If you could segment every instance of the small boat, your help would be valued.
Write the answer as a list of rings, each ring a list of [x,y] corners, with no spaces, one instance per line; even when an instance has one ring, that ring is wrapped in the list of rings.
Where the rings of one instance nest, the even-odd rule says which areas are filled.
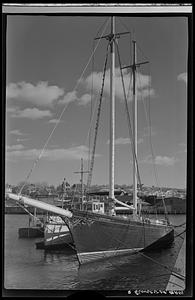
[[[48,220],[45,224],[44,229],[44,237],[42,241],[36,243],[36,248],[39,249],[51,250],[56,249],[66,249],[64,248],[74,249],[73,241],[71,236],[70,233],[69,229],[60,216],[54,216],[56,215],[52,216],[49,216]]]
[[[61,218],[60,216],[52,215],[51,217],[51,215],[47,217],[47,220],[44,225],[43,240],[36,243],[36,248],[38,249],[53,250],[63,249],[67,248],[70,249],[74,249],[73,241],[69,230],[67,226]],[[66,187],[69,186],[69,185],[64,177],[61,187],[60,199],[57,201],[61,202],[62,209],[67,201],[68,200],[65,200],[67,194],[66,191]],[[69,199],[68,202],[69,204]]]

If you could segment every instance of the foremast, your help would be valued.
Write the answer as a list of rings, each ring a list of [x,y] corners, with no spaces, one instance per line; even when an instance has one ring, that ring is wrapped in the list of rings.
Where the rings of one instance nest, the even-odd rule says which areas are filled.
[[[109,40],[110,40],[110,54],[111,58],[110,75],[110,153],[109,160],[110,158],[109,165],[109,197],[114,200],[114,167],[115,151],[114,147],[115,139],[115,18],[113,15],[111,18],[111,32]]]

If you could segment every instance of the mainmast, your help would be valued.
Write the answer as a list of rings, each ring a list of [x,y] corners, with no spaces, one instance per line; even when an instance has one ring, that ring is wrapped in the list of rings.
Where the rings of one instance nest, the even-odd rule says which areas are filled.
[[[107,35],[100,37],[95,38],[96,40],[98,39],[105,38],[109,40],[110,50],[110,54],[111,58],[110,63],[110,137],[109,158],[109,197],[113,199],[114,199],[114,165],[115,153],[114,149],[115,145],[115,40],[120,37],[120,36],[125,34],[129,34],[129,32],[115,33],[115,18],[113,15],[111,18],[111,33]]]
[[[137,89],[136,70],[137,56],[136,45],[136,41],[133,41],[133,64],[132,68],[133,78],[133,137],[134,141],[133,145],[134,149],[133,170],[133,205],[135,209],[134,208],[133,214],[135,218],[137,214],[137,167],[135,158],[137,158]]]
[[[133,156],[133,204],[134,208],[133,215],[136,220],[137,214],[137,190],[138,176],[139,178],[139,184],[141,185],[140,177],[138,175],[137,155],[137,117],[138,113],[137,106],[137,77],[136,73],[137,69],[141,65],[148,63],[148,61],[141,62],[137,63],[137,55],[136,42],[137,41],[133,40],[133,64],[129,66],[123,67],[122,69],[130,68],[132,69],[133,81],[133,144],[132,148]]]
[[[109,183],[109,197],[113,199],[114,199],[114,157],[115,151],[114,153],[115,133],[115,40],[114,42],[115,36],[115,19],[113,15],[111,18],[111,24],[110,45],[111,64],[110,69],[110,158],[110,162]]]

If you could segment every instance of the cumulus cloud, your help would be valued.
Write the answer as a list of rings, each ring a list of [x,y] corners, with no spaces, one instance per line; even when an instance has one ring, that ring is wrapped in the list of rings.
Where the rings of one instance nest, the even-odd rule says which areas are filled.
[[[38,106],[52,106],[53,102],[58,99],[58,98],[64,94],[64,90],[54,85],[49,86],[47,82],[42,81],[37,83],[36,85],[26,82],[22,81],[24,82],[14,83],[9,83],[6,89],[6,93],[7,99],[11,99],[19,101],[28,102],[35,104]]]
[[[60,121],[57,119],[52,119],[47,122],[49,123],[54,123],[55,124],[59,122],[59,123],[64,121],[60,120]]]
[[[75,90],[69,92],[64,95],[63,98],[59,99],[58,104],[67,104],[71,102],[75,102],[79,105],[87,105],[91,100],[91,95],[90,93],[93,79],[93,86],[95,93],[99,95],[101,89],[102,81],[102,72],[93,72],[87,77],[79,81],[79,83],[85,91],[84,95],[79,96],[79,93]],[[149,96],[154,96],[154,89],[150,88],[151,82],[151,77],[140,73],[138,73],[137,78],[137,91],[138,99],[143,99]],[[115,95],[120,99],[124,98],[122,85],[121,80],[120,69],[116,67],[115,72]],[[132,81],[130,78],[130,74],[126,69],[123,73],[125,87],[127,96],[129,95],[128,101],[132,101]],[[108,69],[106,72],[104,84],[104,95],[108,96],[110,93],[110,72]]]
[[[7,107],[6,110],[7,113],[11,113],[15,112],[17,108],[15,107]]]
[[[14,145],[10,145],[12,146],[7,145],[6,148],[8,150],[20,150],[24,148],[25,147],[21,144],[18,144]]]
[[[175,164],[176,160],[174,157],[162,156],[157,156],[154,158],[154,162],[156,165],[169,166],[173,166]],[[151,155],[150,155],[146,157],[143,162],[148,163],[153,163],[153,160]]]
[[[78,104],[81,105],[85,105],[89,103],[90,103],[91,99],[91,95],[86,93],[87,94],[82,95],[79,99],[78,97]]]
[[[27,140],[31,140],[28,138],[24,138],[20,139],[22,138],[17,138],[16,141],[19,142],[26,141]]]
[[[71,102],[76,101],[78,99],[77,96],[77,92],[75,91],[71,91],[64,95],[64,97],[57,102],[60,104],[67,104]]]
[[[11,130],[9,133],[9,134],[18,135],[23,135],[23,134],[20,130],[16,129],[15,130]]]
[[[48,110],[40,110],[36,108],[27,108],[23,110],[17,109],[19,110],[16,110],[13,114],[12,112],[12,117],[19,118],[26,118],[34,120],[37,119],[41,119],[45,117],[49,117],[52,116],[51,112]]]
[[[48,149],[43,153],[42,159],[48,160],[49,161],[53,161],[69,159],[76,159],[80,160],[82,156],[82,158],[87,161],[88,157],[88,147],[87,147],[83,145],[79,145],[81,146],[77,146],[65,149],[64,148]],[[25,150],[19,150],[11,151],[7,153],[7,159],[16,161],[17,160],[21,159],[32,160],[39,156],[41,152],[41,149],[29,149]],[[100,156],[97,153],[96,156]]]
[[[177,80],[185,82],[187,85],[187,74],[185,71],[184,73],[180,73],[177,77]]]
[[[150,88],[150,89],[149,88],[151,84],[151,78],[150,76],[139,73],[137,73],[137,91],[138,99],[143,99],[149,96],[149,91],[150,91],[150,96],[154,96],[154,89]],[[83,78],[82,83],[89,91],[91,89],[92,79],[93,81],[93,86],[95,91],[98,92],[100,91],[102,82],[102,72],[94,72],[84,79]],[[124,99],[120,72],[120,68],[116,68],[115,71],[115,92],[117,98]],[[132,81],[130,78],[130,73],[126,70],[123,71],[123,76],[126,93],[127,94],[131,95],[132,93]],[[110,94],[110,72],[108,69],[106,72],[104,86],[104,93],[108,95]],[[130,97],[127,98],[130,102],[133,99]]]
[[[119,145],[130,144],[130,139],[129,138],[125,138],[122,137],[115,139],[115,145]]]
[[[90,103],[91,99],[91,95],[87,93],[83,94],[82,96],[78,96],[78,95],[77,91],[72,91],[65,94],[65,96],[57,102],[60,104],[67,104],[71,102],[74,102],[78,104],[79,105],[83,105],[83,106],[89,103]]]
[[[131,142],[129,138],[119,137],[120,138],[116,138],[115,141],[115,145],[122,145],[131,144]],[[137,142],[139,144],[140,144],[144,141],[143,138],[139,138]],[[108,140],[107,143],[108,144],[111,142]]]

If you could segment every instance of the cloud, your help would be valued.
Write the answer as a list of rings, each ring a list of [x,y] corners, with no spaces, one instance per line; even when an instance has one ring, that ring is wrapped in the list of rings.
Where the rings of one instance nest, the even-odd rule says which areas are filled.
[[[9,133],[9,134],[18,135],[23,135],[23,134],[20,130],[16,129],[15,130],[11,130]]]
[[[48,149],[43,153],[42,159],[50,161],[64,160],[67,159],[76,159],[80,160],[82,158],[85,160],[89,159],[88,158],[88,147],[87,147],[83,145],[79,145],[81,146],[77,146],[65,149],[64,148]],[[16,160],[20,159],[33,160],[37,158],[40,154],[42,150],[40,149],[29,149],[27,150],[19,150],[8,152],[7,153],[7,159],[16,161]],[[96,156],[100,156],[97,153]]]
[[[131,144],[131,142],[129,138],[118,137],[120,138],[116,138],[115,141],[115,145],[122,145]],[[139,144],[140,144],[144,141],[143,138],[139,138],[137,142]],[[108,140],[107,143],[108,145],[110,142],[110,140]]]
[[[167,166],[171,166],[175,164],[176,160],[174,157],[162,156],[156,156],[154,159],[154,163],[157,165]],[[153,163],[153,160],[151,155],[148,155],[143,161],[143,162],[147,163],[151,163],[149,164]]]
[[[91,99],[91,95],[87,93],[83,94],[82,96],[78,96],[78,95],[77,91],[70,91],[72,92],[68,92],[63,98],[58,101],[58,104],[67,104],[71,102],[74,102],[78,104],[79,105],[83,105],[83,106],[89,103],[90,103]]]
[[[139,73],[137,73],[137,91],[138,99],[143,99],[149,96],[149,90],[150,92],[150,96],[152,96],[156,93],[153,91],[155,90],[150,87],[151,83],[151,78],[150,76]],[[102,81],[102,72],[95,72],[91,74],[86,78],[81,81],[84,86],[87,90],[91,90],[92,79],[93,81],[93,85],[94,89],[96,92],[100,92]],[[117,68],[115,70],[115,93],[117,98],[123,99],[124,97],[121,79],[120,70],[121,69]],[[126,70],[123,71],[123,76],[126,93],[127,94],[131,95],[132,93],[132,81],[130,77],[130,73]],[[104,93],[108,96],[110,93],[110,72],[108,69],[106,72],[104,86]],[[128,97],[128,101],[132,101],[132,97]]]
[[[79,99],[78,97],[78,104],[81,105],[85,105],[89,103],[90,103],[91,99],[91,95],[86,93],[87,94],[82,95]]]
[[[13,114],[12,112],[12,117],[19,118],[26,118],[34,120],[37,119],[41,119],[45,117],[49,117],[52,116],[51,112],[48,110],[40,110],[36,108],[27,108],[23,110],[16,110]]]
[[[22,138],[17,138],[16,141],[19,142],[29,140],[29,138],[25,138],[21,139]]]
[[[69,92],[66,94],[65,95],[62,100],[61,98],[58,102],[60,104],[67,104],[71,102],[75,101],[79,98],[77,98],[77,93],[76,91],[73,91]]]
[[[77,103],[79,105],[87,105],[91,100],[91,95],[90,93],[93,79],[93,84],[94,92],[99,95],[101,89],[102,79],[102,72],[94,72],[84,79],[80,80],[79,83],[85,91],[84,95],[79,96],[76,90],[71,91],[65,94],[62,98],[58,100],[58,104],[67,104],[73,102]],[[154,91],[151,87],[149,90],[151,83],[151,76],[145,75],[138,73],[137,87],[137,91],[138,99],[143,99],[149,96],[150,91],[150,96],[154,96]],[[115,72],[115,95],[120,99],[124,98],[122,85],[121,80],[120,69],[116,67]],[[126,70],[123,72],[124,76],[124,81],[126,90],[126,94],[129,94],[128,101],[132,101],[132,81],[129,87],[130,79],[130,74]],[[110,72],[108,69],[106,72],[104,86],[104,95],[109,96],[110,94]]]
[[[24,82],[15,83],[11,83],[7,86],[6,91],[6,92],[7,99],[12,99],[18,101],[29,102],[37,105],[38,106],[52,106],[53,102],[58,99],[58,98],[64,94],[64,90],[55,85],[51,86],[48,85],[48,82],[44,82],[44,81],[39,82],[35,85],[22,81]]]
[[[47,122],[49,123],[55,123],[55,124],[59,122],[59,123],[64,121],[60,120],[60,121],[57,119],[52,119]]]
[[[8,150],[20,150],[24,148],[25,147],[21,144],[16,144],[18,145],[13,145],[11,146],[7,145],[6,148]]]
[[[6,110],[7,113],[12,113],[16,111],[18,109],[15,107],[7,107]]]
[[[122,137],[115,139],[115,145],[119,145],[130,144],[130,139],[129,138],[125,138]]]
[[[184,73],[180,73],[177,77],[177,80],[185,82],[187,85],[187,74],[185,71]]]

